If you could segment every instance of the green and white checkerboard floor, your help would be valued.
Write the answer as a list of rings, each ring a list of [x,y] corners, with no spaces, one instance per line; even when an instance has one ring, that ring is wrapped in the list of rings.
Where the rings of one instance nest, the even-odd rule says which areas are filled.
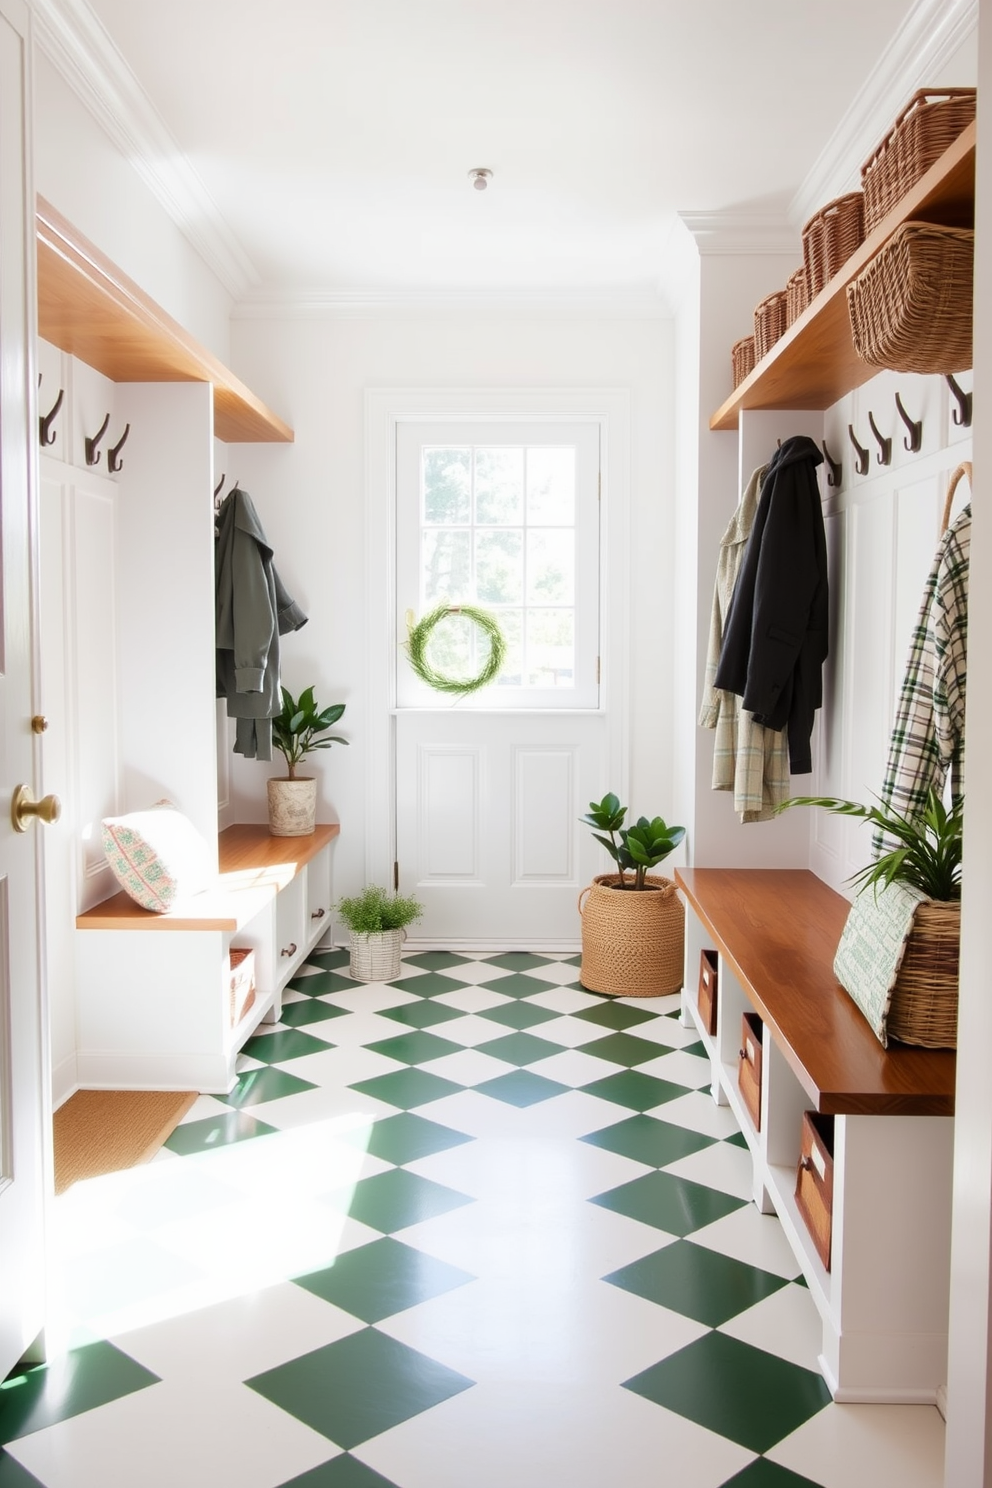
[[[201,1097],[153,1164],[75,1187],[56,1202],[55,1315],[61,1349],[51,1363],[0,1385],[0,1488],[488,1488],[939,1488],[944,1430],[935,1408],[833,1405],[817,1370],[818,1318],[778,1224],[750,1204],[749,1156],[728,1112],[712,1103],[702,1049],[678,1022],[677,999],[612,1001],[581,990],[576,959],[520,954],[487,957],[411,954],[395,984],[358,985],[348,979],[346,952],[316,953],[289,993],[281,1023],[249,1041],[238,1086],[227,1098]]]

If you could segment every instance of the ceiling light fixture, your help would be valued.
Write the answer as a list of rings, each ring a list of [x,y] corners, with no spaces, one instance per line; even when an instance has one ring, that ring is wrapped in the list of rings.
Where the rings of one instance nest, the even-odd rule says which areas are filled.
[[[468,172],[474,188],[478,191],[483,191],[487,189],[488,183],[492,176],[492,171],[487,168],[474,168]]]

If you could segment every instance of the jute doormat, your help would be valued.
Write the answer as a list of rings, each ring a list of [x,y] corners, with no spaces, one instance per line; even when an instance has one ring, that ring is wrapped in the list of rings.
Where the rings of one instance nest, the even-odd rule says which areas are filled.
[[[76,1093],[54,1113],[54,1138],[55,1193],[60,1194],[77,1181],[122,1170],[149,1161],[167,1139],[197,1098],[197,1092],[161,1092],[84,1090]]]

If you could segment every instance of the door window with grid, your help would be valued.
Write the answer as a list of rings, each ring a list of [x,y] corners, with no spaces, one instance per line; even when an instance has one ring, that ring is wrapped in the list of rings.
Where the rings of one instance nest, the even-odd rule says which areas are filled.
[[[599,426],[591,423],[461,424],[407,423],[399,427],[397,457],[397,617],[401,638],[409,615],[418,619],[440,604],[473,604],[496,615],[508,644],[502,672],[490,686],[460,701],[458,707],[585,709],[599,706]],[[428,653],[432,665],[449,676],[472,676],[485,664],[489,641],[467,617],[450,616],[435,628]],[[452,698],[426,687],[410,668],[400,648],[396,697],[399,707],[451,706]]]

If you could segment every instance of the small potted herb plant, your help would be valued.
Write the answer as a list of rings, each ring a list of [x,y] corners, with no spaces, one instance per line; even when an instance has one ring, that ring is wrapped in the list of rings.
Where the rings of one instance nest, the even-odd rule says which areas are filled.
[[[297,700],[282,686],[282,710],[272,720],[273,745],[284,755],[287,765],[287,776],[269,778],[267,789],[270,834],[277,836],[300,836],[313,834],[316,815],[316,778],[296,775],[297,766],[310,752],[330,748],[333,743],[348,744],[347,739],[326,733],[343,715],[346,704],[338,703],[322,709],[315,702],[313,686],[305,688]]]
[[[356,980],[366,982],[391,981],[400,974],[402,942],[406,937],[406,926],[419,919],[424,907],[413,897],[396,895],[377,885],[369,885],[358,895],[341,899],[334,908],[350,931],[350,974]]]

